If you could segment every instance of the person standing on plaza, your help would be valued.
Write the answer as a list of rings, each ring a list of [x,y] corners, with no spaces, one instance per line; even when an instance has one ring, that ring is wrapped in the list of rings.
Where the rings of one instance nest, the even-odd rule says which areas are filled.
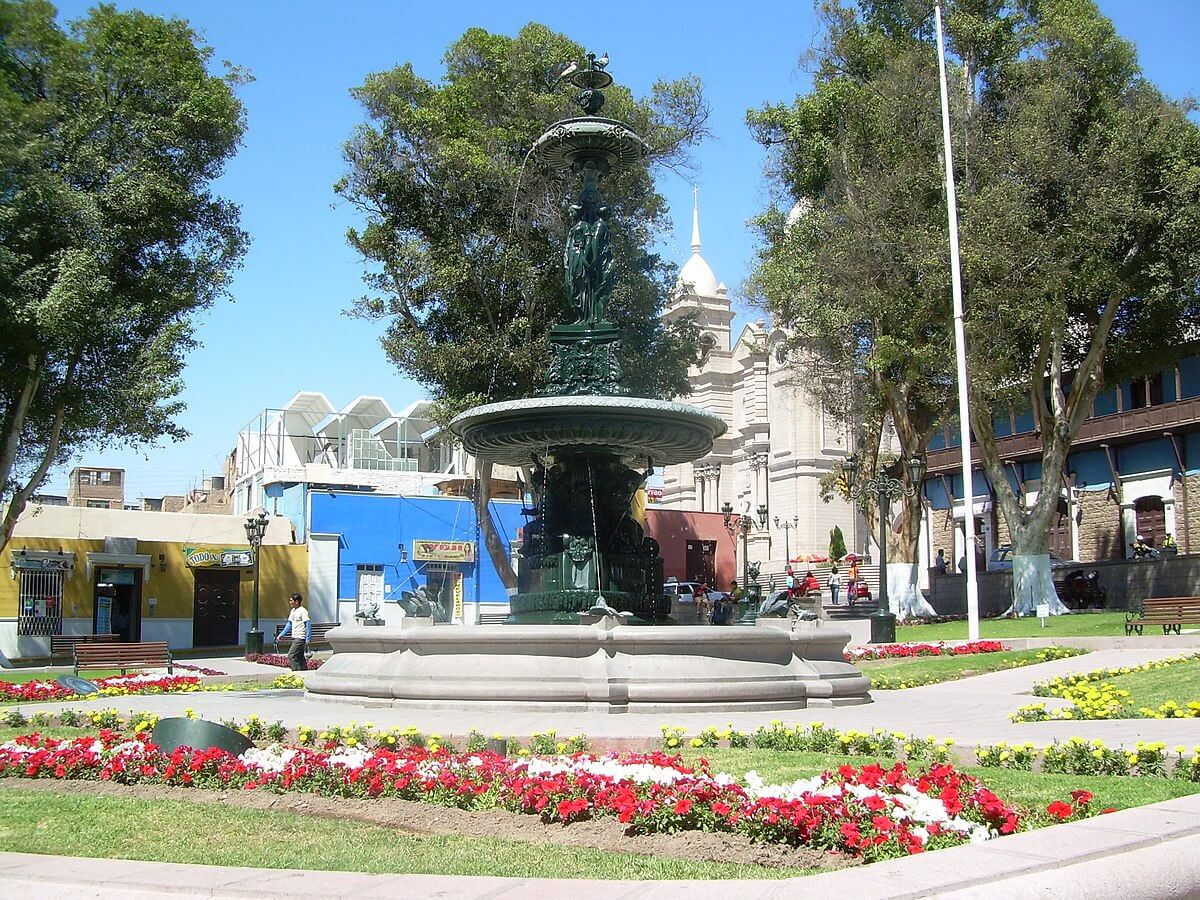
[[[832,605],[839,605],[839,596],[841,584],[841,578],[838,567],[832,565],[828,581]]]
[[[290,610],[288,620],[278,638],[291,636],[292,640],[288,652],[289,663],[293,671],[306,671],[308,667],[307,662],[307,651],[311,638],[312,625],[310,617],[303,605],[303,599],[301,593],[293,593],[289,599]]]
[[[710,596],[709,589],[706,582],[702,582],[696,586],[693,595],[696,616],[702,621],[706,621],[711,612],[710,605]]]
[[[947,563],[944,549],[938,549],[934,564],[935,570],[939,575],[943,575],[947,574]]]

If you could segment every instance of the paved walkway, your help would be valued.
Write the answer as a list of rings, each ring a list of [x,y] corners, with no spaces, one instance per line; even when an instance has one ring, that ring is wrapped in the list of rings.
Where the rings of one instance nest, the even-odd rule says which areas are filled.
[[[682,726],[693,736],[705,727],[731,725],[748,732],[777,719],[789,724],[820,721],[841,729],[867,730],[880,728],[953,739],[966,748],[1001,741],[1043,744],[1076,736],[1103,740],[1107,745],[1133,747],[1138,740],[1162,740],[1170,746],[1200,744],[1200,719],[1152,720],[1071,721],[1013,724],[1006,718],[1020,706],[1041,701],[1030,694],[1031,683],[1071,672],[1136,664],[1179,654],[1180,650],[1166,648],[1144,650],[1102,650],[1078,657],[900,691],[875,691],[872,704],[831,709],[814,708],[776,712],[720,713],[618,714],[498,710],[494,712],[406,709],[311,700],[298,691],[241,692],[135,696],[91,701],[87,704],[168,716],[182,715],[189,707],[202,718],[243,720],[253,713],[271,721],[280,720],[289,725],[327,726],[369,722],[380,728],[413,725],[426,734],[464,735],[471,730],[521,737],[554,729],[561,735],[584,734],[592,738],[659,738],[663,724]],[[66,704],[28,704],[26,713],[81,705],[77,702]],[[229,670],[230,660],[195,660],[194,664]],[[1066,703],[1046,698],[1048,708]]]

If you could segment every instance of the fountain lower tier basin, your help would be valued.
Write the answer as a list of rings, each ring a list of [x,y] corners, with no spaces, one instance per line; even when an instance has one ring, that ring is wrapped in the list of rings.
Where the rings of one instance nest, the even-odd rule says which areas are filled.
[[[836,628],[803,628],[792,631],[778,627],[635,626],[603,625],[492,625],[340,626],[327,634],[335,655],[306,679],[307,699],[415,709],[581,711],[607,713],[632,713],[783,710],[871,703],[868,680],[841,655],[851,635]]]
[[[687,404],[639,398],[586,395],[530,398],[483,405],[462,413],[450,423],[450,430],[459,437],[467,451],[483,459],[510,465],[527,465],[532,454],[544,454],[550,450],[571,450],[600,452],[628,459],[653,459],[655,466],[689,462],[711,451],[713,440],[724,432],[726,427],[721,417]]]

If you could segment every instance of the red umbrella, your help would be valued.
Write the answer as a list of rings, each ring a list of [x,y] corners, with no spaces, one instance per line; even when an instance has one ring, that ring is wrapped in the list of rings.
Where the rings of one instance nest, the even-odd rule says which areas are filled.
[[[817,553],[805,553],[794,558],[789,562],[816,563],[828,562],[828,556]]]
[[[855,553],[847,553],[842,559],[842,561],[847,562],[857,562],[862,560],[862,557]]]

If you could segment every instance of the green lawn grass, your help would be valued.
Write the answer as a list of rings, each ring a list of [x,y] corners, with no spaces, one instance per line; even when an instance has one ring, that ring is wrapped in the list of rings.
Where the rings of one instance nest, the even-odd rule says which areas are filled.
[[[1125,613],[1121,611],[1079,612],[1049,617],[1045,629],[1041,625],[1041,620],[1035,617],[987,619],[980,620],[980,638],[985,639],[999,639],[1025,637],[1041,637],[1124,636]],[[912,642],[967,639],[967,622],[963,620],[922,625],[902,625],[897,627],[897,641]]]
[[[1031,665],[1039,663],[1038,654],[1045,651],[1036,649],[957,656],[939,656],[876,660],[864,660],[856,663],[871,680],[873,689],[892,689],[938,683],[1006,669]]]
[[[763,868],[744,865],[696,862],[665,857],[614,853],[549,844],[451,835],[411,835],[371,824],[309,817],[293,813],[246,810],[190,801],[156,800],[5,790],[0,781],[0,851],[216,865],[378,873],[657,880],[680,879],[785,878],[805,874],[812,870]]]
[[[1085,789],[1095,793],[1094,805],[1096,809],[1111,807],[1122,809],[1168,800],[1200,792],[1200,783],[1157,777],[1146,778],[1047,774],[995,768],[963,767],[962,771],[979,778],[1003,799],[1029,809],[1044,808],[1054,800],[1068,799],[1072,790]],[[714,772],[725,772],[741,778],[748,771],[757,771],[767,783],[789,783],[844,764],[859,766],[876,761],[888,767],[895,760],[874,760],[861,756],[839,756],[805,752],[793,752],[750,749],[707,749],[689,750],[683,755],[692,762],[701,757],[708,759]]]
[[[1184,707],[1191,701],[1200,700],[1200,659],[1172,664],[1164,668],[1135,672],[1104,680],[1117,688],[1130,691],[1130,713],[1134,715],[1139,708],[1146,707],[1156,709],[1168,700],[1174,700]],[[1081,666],[1079,671],[1087,671],[1087,666]]]
[[[32,681],[53,681],[63,675],[74,675],[73,667],[64,667],[62,668],[35,670],[26,670],[14,669],[0,670],[0,680],[16,684],[23,684]],[[120,675],[120,669],[104,669],[103,670],[89,671],[83,672],[82,676],[89,680]]]

